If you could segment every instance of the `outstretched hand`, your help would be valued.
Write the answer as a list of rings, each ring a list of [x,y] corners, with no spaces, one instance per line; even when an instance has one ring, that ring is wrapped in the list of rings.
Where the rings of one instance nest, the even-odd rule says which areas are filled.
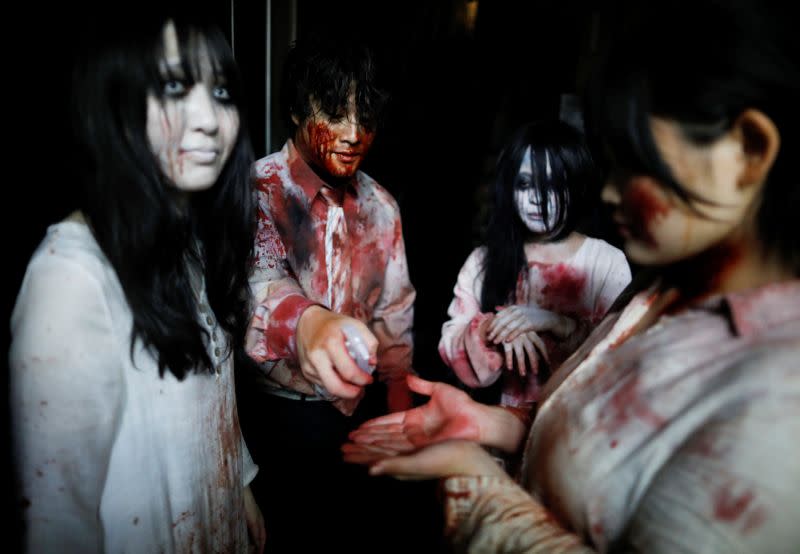
[[[409,374],[407,381],[409,388],[413,391],[431,398],[426,404],[409,410],[394,413],[367,421],[348,435],[353,442],[343,445],[344,458],[347,462],[370,464],[385,457],[414,451],[428,445],[452,439],[463,439],[479,442],[481,438],[479,404],[470,398],[468,394],[448,384],[428,381]]]
[[[430,445],[412,454],[390,457],[380,460],[370,468],[369,473],[373,475],[391,475],[400,479],[417,480],[438,478],[459,475],[475,475],[505,477],[509,477],[496,461],[476,442],[461,440],[449,440],[444,442]]]

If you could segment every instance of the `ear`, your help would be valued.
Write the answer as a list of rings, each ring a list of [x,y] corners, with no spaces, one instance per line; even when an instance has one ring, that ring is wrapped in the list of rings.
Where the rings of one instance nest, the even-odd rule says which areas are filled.
[[[763,184],[776,159],[780,146],[780,133],[772,120],[761,111],[754,109],[745,109],[734,122],[734,130],[741,140],[744,157],[744,166],[738,182],[739,188]]]

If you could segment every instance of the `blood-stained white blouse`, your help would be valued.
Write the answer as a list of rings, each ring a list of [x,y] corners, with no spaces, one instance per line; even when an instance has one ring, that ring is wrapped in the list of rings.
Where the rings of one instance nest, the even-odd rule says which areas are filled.
[[[655,297],[656,286],[636,296],[621,313],[611,314],[551,379],[560,384],[544,399],[532,427],[524,453],[521,487],[507,478],[453,477],[445,481],[448,528],[459,549],[475,552],[630,552],[786,553],[800,550],[800,289],[800,281],[792,281],[710,299],[660,319],[646,331],[626,339]]]
[[[29,264],[11,319],[10,397],[14,459],[19,480],[23,517],[26,528],[25,549],[31,552],[165,552],[247,552],[248,542],[242,490],[257,474],[239,429],[231,357],[227,357],[228,341],[209,307],[201,278],[195,284],[199,292],[198,319],[209,334],[207,348],[216,373],[191,373],[180,382],[168,371],[160,378],[156,360],[138,341],[131,356],[132,315],[118,278],[84,222],[67,221],[51,226]]]

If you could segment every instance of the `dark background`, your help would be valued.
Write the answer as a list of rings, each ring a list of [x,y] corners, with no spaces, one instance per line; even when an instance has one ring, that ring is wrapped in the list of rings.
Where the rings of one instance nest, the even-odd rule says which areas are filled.
[[[277,91],[280,69],[291,35],[290,21],[295,20],[298,36],[320,29],[358,35],[370,43],[378,55],[383,78],[393,98],[363,169],[391,192],[400,203],[411,278],[417,290],[415,322],[415,368],[425,378],[454,382],[436,349],[457,274],[470,251],[479,243],[486,208],[485,189],[497,151],[514,128],[530,119],[558,115],[560,94],[580,91],[585,75],[612,26],[603,13],[585,1],[422,0],[411,2],[298,0],[293,11],[289,1],[272,2],[272,88]],[[6,80],[7,116],[11,123],[5,163],[6,257],[3,303],[3,359],[7,358],[10,313],[28,259],[49,226],[76,208],[69,166],[68,86],[70,46],[83,15],[68,7],[26,5],[8,14],[8,27],[19,26],[25,35],[4,48],[10,63]],[[265,141],[265,88],[266,2],[218,1],[220,25],[230,35],[232,18],[234,51],[244,77],[250,112],[248,120],[257,158],[280,148],[286,138],[277,103],[272,103],[271,145]],[[594,234],[614,242],[599,211],[594,217]],[[20,520],[6,517],[13,552]],[[11,513],[17,513],[13,494],[3,494]],[[13,486],[11,471],[3,471],[3,485]],[[6,401],[7,371],[3,374],[1,396]],[[3,445],[9,444],[7,426],[3,426]]]

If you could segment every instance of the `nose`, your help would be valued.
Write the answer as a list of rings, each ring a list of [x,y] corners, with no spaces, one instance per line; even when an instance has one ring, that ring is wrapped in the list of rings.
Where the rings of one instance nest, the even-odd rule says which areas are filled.
[[[356,114],[350,113],[342,123],[343,127],[340,136],[342,141],[352,145],[358,144],[361,140],[360,135],[361,126]]]
[[[190,92],[187,104],[187,120],[189,127],[193,130],[198,130],[207,134],[212,135],[216,134],[219,128],[219,120],[215,103],[207,86],[201,85],[195,85]]]

